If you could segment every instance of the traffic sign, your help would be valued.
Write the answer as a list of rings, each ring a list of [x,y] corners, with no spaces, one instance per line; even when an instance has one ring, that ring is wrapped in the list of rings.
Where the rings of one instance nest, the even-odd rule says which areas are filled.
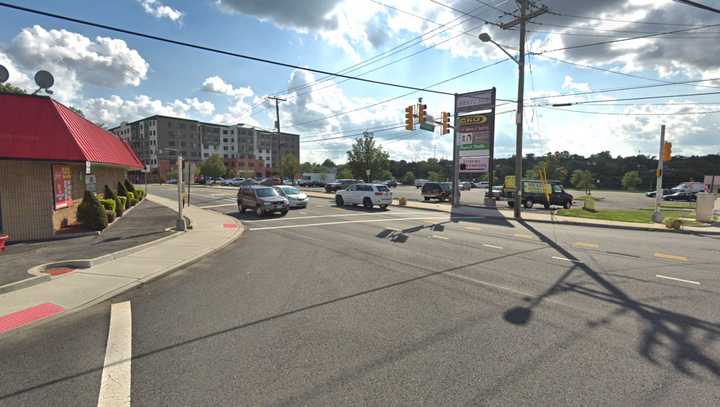
[[[430,122],[424,122],[420,124],[420,128],[423,130],[432,131],[434,131],[436,125]]]

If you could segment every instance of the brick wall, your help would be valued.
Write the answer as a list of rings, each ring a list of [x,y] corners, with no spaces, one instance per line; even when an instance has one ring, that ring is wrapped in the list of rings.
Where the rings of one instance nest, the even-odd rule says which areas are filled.
[[[3,232],[10,235],[10,241],[23,240],[44,239],[53,237],[53,193],[51,169],[50,163],[42,162],[7,160],[0,160],[0,207]]]

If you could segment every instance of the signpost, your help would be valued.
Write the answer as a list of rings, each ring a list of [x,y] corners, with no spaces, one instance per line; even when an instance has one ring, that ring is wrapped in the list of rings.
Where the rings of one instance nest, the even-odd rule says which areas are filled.
[[[459,205],[459,190],[458,186],[460,173],[488,173],[488,180],[489,190],[492,191],[493,179],[494,121],[495,111],[496,89],[491,89],[455,95],[455,115],[453,161],[455,165],[453,181],[453,206]],[[471,114],[458,115],[461,113],[469,113]]]

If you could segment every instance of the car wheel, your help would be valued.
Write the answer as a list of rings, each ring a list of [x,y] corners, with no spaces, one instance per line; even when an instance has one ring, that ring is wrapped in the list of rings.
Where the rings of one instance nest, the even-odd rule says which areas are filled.
[[[568,209],[570,209],[572,206],[572,202],[568,200],[569,201],[565,201],[563,205],[563,208]]]
[[[369,198],[367,197],[363,199],[363,206],[368,209],[371,209],[373,206],[372,200]]]
[[[515,207],[514,206],[514,201],[507,201],[508,206],[511,208]]]
[[[244,213],[245,211],[245,209],[242,204],[238,204],[238,209],[240,213]]]
[[[285,216],[288,212],[288,210],[285,210],[281,211],[281,216]]]
[[[384,210],[387,210],[388,205],[386,204],[382,204],[384,205],[380,205],[380,208]]]
[[[424,200],[426,201],[429,201],[430,199],[430,198],[426,196],[425,198],[424,196]]]
[[[264,212],[262,208],[258,207],[257,207],[255,212],[258,217],[260,217],[264,216]]]
[[[340,207],[344,206],[344,200],[341,195],[340,197],[339,195],[337,196],[336,197],[336,206]]]
[[[544,205],[543,203],[543,205],[545,209],[550,209],[550,204],[545,203]]]
[[[529,209],[533,207],[534,202],[532,200],[528,199],[524,201],[524,207]]]

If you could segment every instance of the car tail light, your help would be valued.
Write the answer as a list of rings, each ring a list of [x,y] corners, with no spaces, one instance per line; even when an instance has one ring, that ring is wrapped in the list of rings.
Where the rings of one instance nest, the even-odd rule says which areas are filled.
[[[383,192],[375,192],[375,195],[378,196],[382,196],[383,194]]]

